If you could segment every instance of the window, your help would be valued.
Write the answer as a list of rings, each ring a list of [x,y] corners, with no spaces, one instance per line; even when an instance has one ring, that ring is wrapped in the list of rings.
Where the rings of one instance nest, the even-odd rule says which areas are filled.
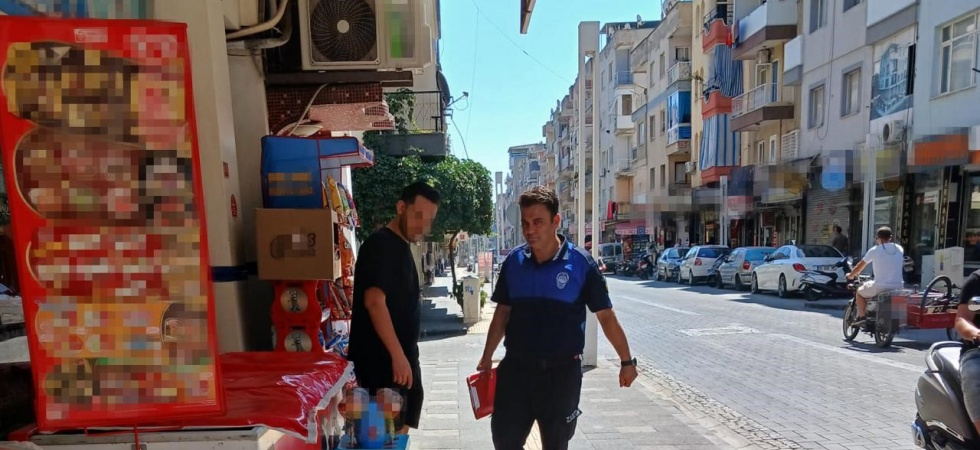
[[[649,140],[651,141],[655,140],[656,132],[655,134],[656,126],[656,118],[655,116],[651,116],[650,118],[649,116],[649,128],[648,126]]]
[[[861,72],[859,68],[843,75],[841,106],[841,117],[849,116],[860,112],[860,84]]]
[[[621,111],[621,115],[626,116],[631,115],[633,111],[632,104],[632,94],[621,95],[621,104],[622,106]]]
[[[641,122],[637,123],[636,128],[636,132],[638,143],[642,144],[646,142],[647,135],[646,134],[646,126],[645,122]]]
[[[810,129],[821,127],[824,123],[824,96],[825,87],[822,85],[811,89],[809,94],[808,123]]]
[[[665,187],[666,185],[666,173],[665,169],[666,165],[662,164],[660,167],[660,173],[661,187]]]
[[[664,135],[664,134],[666,130],[665,126],[666,124],[666,111],[663,109],[661,109],[659,114],[660,116],[659,120],[660,122],[660,135]]]
[[[752,262],[758,262],[763,260],[767,256],[772,254],[773,250],[771,249],[750,249],[746,252],[745,259]]]
[[[847,11],[857,5],[861,3],[862,0],[844,0],[843,3],[843,11]]]
[[[975,81],[973,69],[975,65],[977,16],[973,14],[941,29],[940,37],[941,69],[939,89],[939,94],[954,92],[972,86]]]
[[[656,184],[656,168],[650,168],[649,171],[649,184],[652,188],[657,185]]]
[[[757,164],[763,164],[766,160],[765,156],[766,154],[766,145],[765,141],[757,141],[757,153],[756,158]]]
[[[659,75],[661,79],[665,77],[666,69],[666,63],[665,54],[661,53],[659,57]]]
[[[827,24],[827,4],[828,0],[810,0],[810,34]]]
[[[687,183],[688,179],[685,166],[685,162],[674,162],[674,174],[675,178],[674,183]]]
[[[808,258],[841,258],[842,256],[840,252],[831,246],[821,245],[805,245],[798,248],[803,253],[803,257]]]
[[[689,62],[691,59],[691,49],[688,47],[676,47],[674,51],[674,62]]]
[[[768,159],[770,163],[775,163],[777,160],[777,135],[771,135],[769,139],[769,159]]]

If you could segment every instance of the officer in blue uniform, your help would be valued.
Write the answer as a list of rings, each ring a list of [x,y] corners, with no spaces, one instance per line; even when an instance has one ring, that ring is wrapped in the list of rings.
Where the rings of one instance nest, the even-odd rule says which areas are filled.
[[[503,262],[492,300],[498,304],[490,326],[486,345],[478,370],[482,371],[491,369],[493,353],[503,339],[507,353],[497,369],[496,389],[491,426],[494,445],[497,450],[522,449],[534,422],[538,421],[543,447],[547,450],[567,449],[577,424],[582,378],[581,356],[585,341],[586,308],[596,313],[599,324],[621,359],[620,387],[629,387],[637,377],[636,360],[631,356],[627,339],[613,311],[605,281],[593,257],[556,232],[560,222],[558,197],[552,189],[536,186],[520,197],[522,232],[527,243],[514,249]]]

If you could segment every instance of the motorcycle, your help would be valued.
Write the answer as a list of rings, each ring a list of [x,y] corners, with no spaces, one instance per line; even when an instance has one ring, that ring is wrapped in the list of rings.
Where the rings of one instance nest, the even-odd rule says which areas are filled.
[[[618,267],[616,273],[623,276],[632,276],[636,274],[637,269],[637,265],[635,261],[629,260],[624,260]]]
[[[965,408],[959,369],[960,354],[963,346],[962,342],[945,341],[933,344],[925,357],[927,368],[918,380],[915,393],[916,415],[911,427],[915,445],[923,449],[936,450],[960,450],[980,448],[980,438]],[[972,297],[967,304],[971,311],[980,312],[980,297]]]
[[[883,348],[890,346],[893,339],[898,330],[898,320],[893,317],[891,305],[891,292],[885,292],[867,300],[865,325],[858,327],[852,325],[857,320],[857,306],[853,297],[849,301],[844,313],[842,328],[845,341],[852,342],[862,330],[873,336],[876,346]],[[853,292],[865,282],[872,278],[866,275],[861,275],[847,283],[848,289]]]
[[[649,254],[645,254],[641,256],[638,264],[637,273],[638,277],[643,280],[647,280],[651,278],[653,274],[654,265]]]
[[[844,258],[830,268],[833,270],[808,270],[800,277],[801,290],[808,301],[816,301],[822,298],[834,296],[838,297],[851,296],[852,292],[845,280],[838,280],[838,274],[835,269],[840,268],[846,274],[852,270],[852,264],[850,258]]]

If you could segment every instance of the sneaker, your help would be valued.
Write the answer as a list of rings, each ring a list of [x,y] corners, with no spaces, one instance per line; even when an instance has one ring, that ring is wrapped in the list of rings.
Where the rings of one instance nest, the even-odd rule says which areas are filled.
[[[853,328],[857,328],[861,327],[867,323],[867,318],[864,316],[860,316],[855,319],[851,324],[852,329]]]

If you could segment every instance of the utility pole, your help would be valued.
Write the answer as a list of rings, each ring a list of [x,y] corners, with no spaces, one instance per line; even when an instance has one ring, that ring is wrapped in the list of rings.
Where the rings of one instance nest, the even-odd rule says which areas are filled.
[[[577,161],[579,175],[578,188],[579,196],[577,217],[578,233],[581,243],[584,247],[586,214],[584,205],[587,200],[586,187],[585,127],[586,58],[592,58],[592,138],[593,154],[591,167],[593,192],[592,199],[592,244],[591,255],[598,260],[599,250],[598,196],[595,191],[598,185],[597,154],[596,148],[599,142],[599,109],[597,87],[598,80],[599,22],[592,22],[581,22],[579,26],[579,51],[578,55],[579,65],[579,133],[577,146],[579,151]],[[594,313],[588,312],[586,317],[585,342],[583,365],[587,367],[597,367],[597,359],[598,323]]]

